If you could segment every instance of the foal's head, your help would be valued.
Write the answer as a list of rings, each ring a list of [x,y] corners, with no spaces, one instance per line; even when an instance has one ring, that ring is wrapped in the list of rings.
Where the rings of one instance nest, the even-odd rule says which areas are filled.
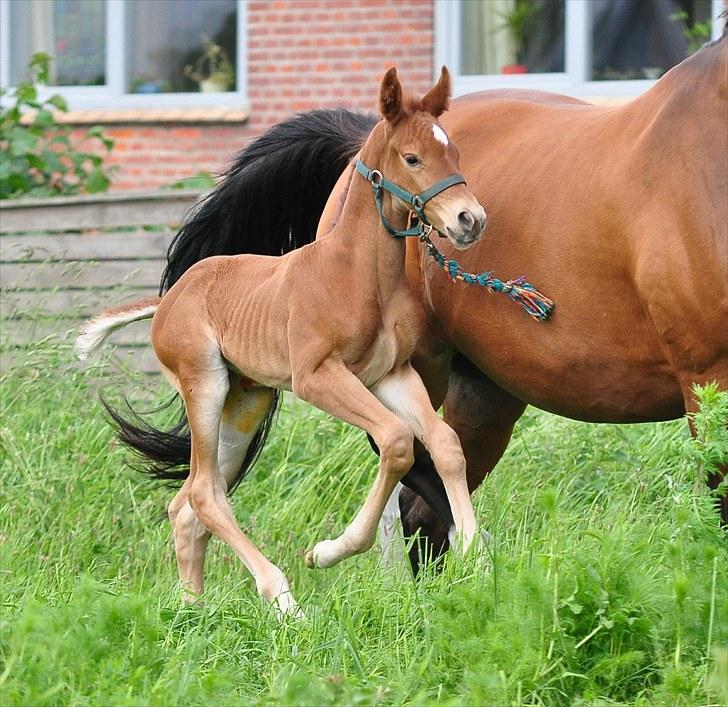
[[[383,78],[380,91],[380,110],[382,115],[385,147],[384,156],[377,167],[384,177],[414,194],[419,194],[443,179],[459,171],[459,151],[436,120],[448,107],[450,95],[450,77],[447,68],[443,66],[439,80],[424,97],[418,100],[404,96],[395,67],[389,69]],[[479,240],[485,227],[486,217],[484,209],[465,184],[456,184],[441,192],[426,203],[424,210],[425,216],[440,235],[446,237],[459,249],[467,248]],[[394,197],[391,201],[394,216],[402,220],[407,214],[407,205]]]

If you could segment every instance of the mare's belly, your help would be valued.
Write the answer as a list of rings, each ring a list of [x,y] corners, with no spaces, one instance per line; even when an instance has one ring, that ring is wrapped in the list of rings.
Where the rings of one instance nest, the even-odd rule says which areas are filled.
[[[450,342],[483,373],[501,387],[522,401],[552,412],[579,420],[601,422],[635,422],[671,419],[683,414],[683,398],[676,371],[651,322],[645,315],[637,298],[630,289],[613,284],[607,302],[592,296],[592,292],[602,292],[598,285],[578,287],[548,278],[548,273],[535,273],[534,279],[557,304],[553,317],[548,322],[538,322],[527,316],[518,305],[502,295],[492,295],[474,287],[455,287],[441,278],[431,290],[434,308]],[[516,272],[516,266],[509,264],[499,269],[503,272]]]
[[[673,419],[685,414],[681,388],[669,365],[661,357],[640,356],[628,348],[613,348],[612,343],[598,338],[565,340],[556,352],[549,346],[539,347],[538,343],[525,338],[509,340],[506,336],[497,343],[471,330],[461,346],[466,349],[468,358],[483,372],[500,386],[522,401],[548,411],[582,421],[623,423],[656,421]],[[649,349],[643,349],[641,354],[649,354]]]

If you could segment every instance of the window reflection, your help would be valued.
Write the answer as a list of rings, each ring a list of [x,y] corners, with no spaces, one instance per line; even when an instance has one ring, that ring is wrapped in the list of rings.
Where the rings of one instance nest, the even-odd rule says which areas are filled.
[[[148,0],[127,3],[127,91],[134,93],[201,92],[222,92],[235,90],[235,70],[237,49],[236,34],[236,0]]]
[[[461,74],[540,73],[564,72],[564,0],[463,0],[461,7]]]
[[[11,2],[9,6],[11,34],[10,53],[10,83],[14,86],[25,78],[26,68],[33,53],[43,52],[53,57],[50,69],[49,84],[56,86],[72,86],[103,85],[105,81],[105,45],[106,9],[104,0],[34,0],[30,2]]]
[[[593,0],[592,41],[592,80],[656,79],[710,39],[710,0]]]

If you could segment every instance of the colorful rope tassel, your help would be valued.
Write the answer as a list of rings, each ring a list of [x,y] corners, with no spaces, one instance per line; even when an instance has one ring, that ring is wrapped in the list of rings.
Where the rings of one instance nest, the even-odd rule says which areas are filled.
[[[429,254],[446,273],[450,276],[453,281],[459,280],[469,284],[477,284],[493,292],[506,294],[513,301],[520,304],[529,315],[540,321],[544,321],[549,318],[555,306],[554,302],[541,293],[531,284],[526,281],[524,276],[505,282],[493,276],[488,271],[478,274],[466,273],[454,259],[446,258],[435,246],[427,235],[423,234],[420,238],[424,244]]]

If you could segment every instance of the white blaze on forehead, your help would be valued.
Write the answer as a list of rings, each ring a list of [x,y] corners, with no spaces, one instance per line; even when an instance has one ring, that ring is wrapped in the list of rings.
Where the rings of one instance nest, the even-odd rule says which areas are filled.
[[[449,145],[449,141],[447,136],[440,126],[436,125],[433,125],[433,134],[436,140],[445,146]]]

